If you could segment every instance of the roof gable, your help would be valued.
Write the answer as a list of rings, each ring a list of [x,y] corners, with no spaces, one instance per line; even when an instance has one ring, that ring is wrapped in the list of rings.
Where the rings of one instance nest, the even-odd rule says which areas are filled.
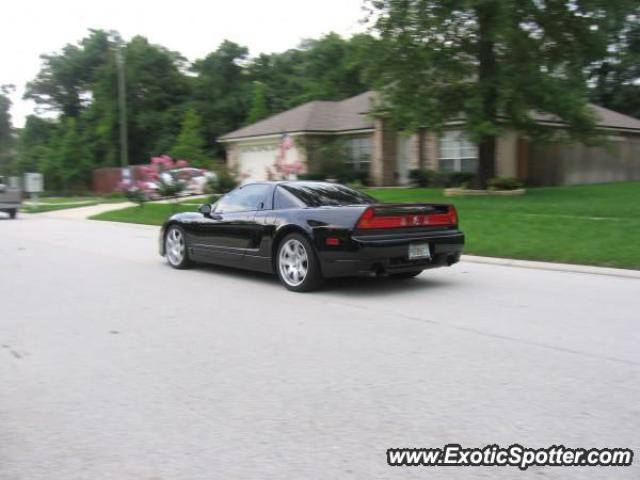
[[[252,137],[295,132],[325,132],[332,133],[351,130],[373,129],[373,122],[366,115],[370,108],[370,104],[373,98],[373,92],[367,92],[341,101],[312,101],[272,116],[224,135],[219,140],[224,141]]]

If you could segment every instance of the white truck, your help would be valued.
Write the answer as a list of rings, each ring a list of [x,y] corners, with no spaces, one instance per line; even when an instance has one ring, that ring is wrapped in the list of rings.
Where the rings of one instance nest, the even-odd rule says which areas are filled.
[[[22,193],[19,182],[19,178],[15,177],[8,177],[0,176],[0,211],[8,213],[11,219],[15,219],[22,200]]]

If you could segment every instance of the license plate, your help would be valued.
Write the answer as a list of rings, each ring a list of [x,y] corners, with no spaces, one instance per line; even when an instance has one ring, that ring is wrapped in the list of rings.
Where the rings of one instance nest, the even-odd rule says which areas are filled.
[[[428,258],[431,257],[429,245],[428,243],[422,243],[418,244],[409,244],[409,260]]]

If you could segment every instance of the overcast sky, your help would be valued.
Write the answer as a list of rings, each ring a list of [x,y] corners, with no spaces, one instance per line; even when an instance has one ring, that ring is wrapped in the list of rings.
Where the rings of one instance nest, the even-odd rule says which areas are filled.
[[[332,31],[348,36],[365,29],[359,22],[363,18],[362,0],[228,0],[224,1],[188,0],[167,1],[145,0],[6,0],[0,9],[3,18],[0,33],[0,84],[14,84],[18,88],[12,97],[13,103],[12,113],[14,126],[22,126],[25,116],[33,112],[34,103],[21,100],[25,83],[36,75],[40,67],[39,55],[60,50],[67,43],[74,43],[86,35],[88,28],[116,30],[126,39],[138,34],[145,36],[152,42],[180,52],[191,60],[202,57],[216,48],[225,38],[248,47],[252,56],[265,52],[275,52],[294,47],[304,38],[313,38]]]

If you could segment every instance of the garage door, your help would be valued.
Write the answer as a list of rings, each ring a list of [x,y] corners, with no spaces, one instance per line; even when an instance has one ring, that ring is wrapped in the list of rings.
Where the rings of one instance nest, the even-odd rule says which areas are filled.
[[[242,147],[238,158],[238,172],[243,176],[243,182],[253,182],[261,180],[267,180],[267,168],[274,172],[274,166],[278,152],[278,147],[275,143],[274,145],[250,145]],[[287,151],[286,162],[291,163],[296,162],[299,157],[297,149],[294,147]]]
[[[267,180],[267,168],[272,168],[275,162],[277,149],[273,148],[274,149],[246,150],[241,151],[238,160],[239,168],[239,172],[245,177],[245,181],[252,181]]]

